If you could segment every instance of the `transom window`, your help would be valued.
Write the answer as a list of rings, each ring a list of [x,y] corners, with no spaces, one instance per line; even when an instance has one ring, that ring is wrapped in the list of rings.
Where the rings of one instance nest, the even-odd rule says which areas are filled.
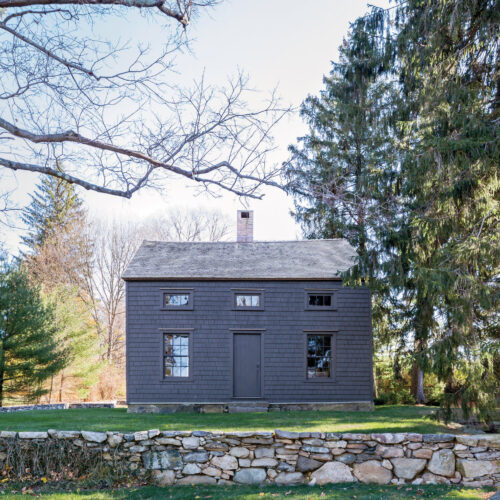
[[[264,310],[264,290],[260,289],[245,289],[232,289],[233,299],[233,309],[238,310],[247,310],[260,311]]]
[[[330,294],[326,295],[313,294],[309,294],[309,300],[308,302],[309,306],[317,306],[321,307],[323,306],[330,307],[332,304],[332,297]]]
[[[185,306],[189,304],[189,294],[177,294],[168,293],[164,294],[165,305],[168,306]]]
[[[189,377],[190,362],[189,345],[190,339],[188,334],[178,334],[164,333],[164,377]]]
[[[320,334],[307,334],[307,379],[320,378],[327,378],[331,376],[332,344],[332,335]]]
[[[305,305],[306,309],[335,309],[334,298],[334,291],[323,291],[319,290],[315,291],[306,292],[306,296]]]
[[[260,294],[236,294],[236,306],[239,307],[260,307]]]
[[[163,290],[161,295],[162,299],[161,309],[178,310],[193,310],[193,290],[177,290],[173,289],[171,290]]]

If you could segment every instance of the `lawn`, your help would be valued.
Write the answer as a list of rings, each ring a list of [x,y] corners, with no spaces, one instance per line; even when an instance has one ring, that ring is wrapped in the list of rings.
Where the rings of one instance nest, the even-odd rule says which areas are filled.
[[[64,430],[85,430],[130,432],[149,429],[172,430],[210,430],[233,431],[266,430],[280,429],[294,431],[366,432],[402,432],[435,433],[450,432],[449,428],[432,418],[432,414],[437,409],[432,407],[406,406],[383,406],[377,408],[372,412],[346,412],[306,411],[234,414],[208,414],[180,413],[167,415],[127,413],[125,409],[89,409],[43,410],[0,414],[0,430],[8,430],[21,431],[25,430],[40,431],[51,429]]]
[[[52,493],[42,494],[41,498],[46,498],[52,500],[62,500],[79,499],[83,500],[164,499],[180,500],[187,499],[206,499],[217,500],[228,499],[251,500],[270,499],[317,500],[321,499],[336,500],[351,498],[362,500],[418,499],[422,498],[435,499],[488,499],[494,494],[493,489],[477,489],[454,487],[443,485],[411,486],[386,486],[355,484],[336,484],[320,487],[298,486],[292,487],[266,486],[179,486],[167,488],[147,487],[112,490],[91,491],[87,492]],[[21,494],[2,493],[1,498],[20,498]],[[24,493],[40,495],[38,491],[28,491]]]

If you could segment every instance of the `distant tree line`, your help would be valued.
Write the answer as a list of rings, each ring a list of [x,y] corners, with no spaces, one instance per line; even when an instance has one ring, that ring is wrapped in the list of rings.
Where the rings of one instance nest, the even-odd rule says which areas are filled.
[[[230,223],[217,211],[176,210],[144,222],[104,221],[90,217],[74,186],[59,178],[44,177],[31,197],[31,203],[23,210],[22,219],[27,229],[23,237],[24,251],[15,259],[1,258],[0,283],[0,401],[60,401],[94,399],[113,399],[124,396],[125,386],[125,285],[121,276],[143,239],[158,239],[176,241],[216,241],[227,238],[230,232]]]

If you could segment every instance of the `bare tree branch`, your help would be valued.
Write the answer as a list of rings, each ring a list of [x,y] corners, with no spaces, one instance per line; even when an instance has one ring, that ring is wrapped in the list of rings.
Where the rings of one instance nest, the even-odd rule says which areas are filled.
[[[281,187],[280,168],[267,164],[268,153],[274,149],[272,132],[290,108],[281,106],[275,94],[251,110],[247,102],[249,97],[255,100],[255,92],[248,85],[248,79],[240,74],[223,88],[207,85],[203,77],[190,88],[180,88],[169,82],[172,58],[187,41],[185,28],[200,10],[215,5],[215,0],[0,0],[0,6],[5,16],[0,25],[0,166],[13,171],[26,171],[58,177],[96,192],[129,198],[138,190],[148,186],[164,187],[174,175],[184,177],[215,195],[222,190],[246,197],[261,198],[260,186]],[[180,28],[167,30],[167,42],[153,47],[107,39],[106,17],[113,16],[126,23],[130,7],[146,10]],[[85,32],[86,26],[92,26],[93,36]]]

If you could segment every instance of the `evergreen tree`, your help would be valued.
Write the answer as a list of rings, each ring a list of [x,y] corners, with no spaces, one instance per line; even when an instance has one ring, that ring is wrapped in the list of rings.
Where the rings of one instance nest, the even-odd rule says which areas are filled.
[[[346,236],[359,252],[358,265],[344,276],[346,283],[357,283],[362,277],[374,290],[374,322],[380,338],[399,342],[401,354],[410,353],[414,360],[414,394],[423,401],[422,370],[435,373],[446,384],[445,407],[461,404],[465,412],[475,408],[486,421],[500,387],[500,329],[498,325],[500,252],[499,225],[499,108],[500,88],[498,55],[500,7],[494,0],[451,1],[411,0],[385,10],[376,9],[356,22],[341,52],[341,62],[335,68],[320,99],[308,98],[302,110],[312,129],[310,135],[302,139],[303,149],[292,148],[291,189],[297,200],[297,215],[309,237]],[[361,62],[369,61],[373,72],[368,80],[370,89],[392,82],[391,99],[355,100],[356,94],[338,93],[338,75],[360,92],[364,88],[362,79],[354,79]],[[352,154],[347,159],[338,152],[361,151],[359,163],[364,174],[360,184]],[[351,105],[355,111],[342,120],[342,112]],[[364,34],[371,42],[371,48],[359,44]],[[324,98],[333,91],[333,103]],[[365,120],[373,116],[375,126]],[[371,163],[378,168],[369,172]]]
[[[418,339],[421,344],[420,363],[432,369],[447,385],[446,405],[461,404],[465,412],[476,408],[486,420],[500,388],[500,353],[498,317],[499,299],[498,275],[500,267],[499,199],[500,183],[498,175],[500,135],[499,109],[500,89],[499,71],[500,5],[494,0],[449,1],[443,2],[411,0],[397,6],[393,20],[398,33],[392,44],[396,70],[405,98],[405,117],[401,130],[403,189],[409,218],[407,240],[411,245],[411,267],[417,294],[417,309],[414,318]]]
[[[25,208],[22,218],[28,229],[27,235],[22,238],[24,243],[30,250],[22,257],[31,279],[43,286],[44,290],[48,292],[61,285],[82,288],[84,261],[92,251],[92,244],[86,236],[86,212],[74,186],[61,179],[44,177],[32,197],[31,204]]]
[[[47,392],[41,387],[44,382],[66,365],[66,351],[56,343],[56,332],[53,322],[54,318],[52,309],[44,305],[39,289],[31,285],[25,272],[2,258],[0,264],[0,406],[7,395],[16,396],[22,395],[28,399],[33,399]]]
[[[34,193],[31,197],[31,204],[23,211],[22,220],[28,228],[28,234],[22,238],[23,243],[29,248],[31,253],[37,253],[44,243],[54,237],[56,233],[63,231],[84,217],[82,202],[77,193],[74,185],[54,177],[44,177],[38,185]]]
[[[332,63],[332,71],[324,80],[324,87],[319,96],[308,96],[301,108],[301,114],[309,126],[309,134],[299,139],[300,145],[290,147],[291,158],[286,167],[290,190],[295,197],[295,217],[302,225],[306,238],[346,238],[359,254],[358,266],[349,280],[357,285],[361,276],[366,279],[373,289],[373,309],[376,343],[386,343],[391,331],[400,327],[400,322],[395,321],[398,293],[381,274],[380,267],[386,260],[387,241],[390,228],[398,225],[401,219],[399,166],[393,131],[398,115],[398,89],[394,82],[382,76],[389,60],[383,46],[372,42],[378,34],[380,19],[370,17],[360,19],[353,24],[348,37],[339,49],[339,63]]]

